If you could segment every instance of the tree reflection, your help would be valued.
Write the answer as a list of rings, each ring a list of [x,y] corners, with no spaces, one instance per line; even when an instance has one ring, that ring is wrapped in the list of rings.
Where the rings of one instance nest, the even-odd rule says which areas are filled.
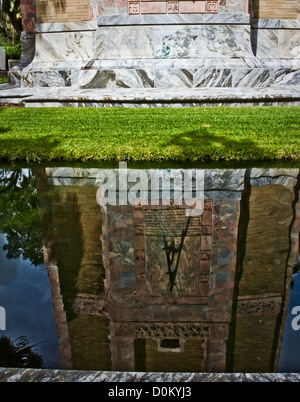
[[[2,247],[7,252],[6,257],[9,259],[28,259],[36,266],[43,265],[42,244],[41,239],[39,215],[37,207],[37,191],[35,187],[34,178],[30,169],[18,169],[14,170],[4,169],[0,169],[0,231],[6,235],[7,244]]]
[[[0,336],[0,367],[13,367],[22,368],[26,367],[31,368],[41,368],[43,361],[41,356],[37,353],[33,351],[32,347],[26,337],[23,336],[18,338],[13,342],[6,336]]]

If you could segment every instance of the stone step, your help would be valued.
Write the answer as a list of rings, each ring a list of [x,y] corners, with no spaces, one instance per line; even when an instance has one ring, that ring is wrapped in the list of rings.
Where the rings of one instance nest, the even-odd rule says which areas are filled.
[[[266,88],[216,88],[170,89],[138,89],[134,88],[106,89],[88,89],[60,88],[23,88],[6,85],[0,86],[0,103],[20,104],[24,103],[26,107],[35,107],[50,106],[54,107],[67,106],[81,107],[85,106],[96,107],[118,106],[135,107],[170,107],[193,106],[217,106],[224,105],[233,106],[238,105],[242,106],[261,105],[300,105],[300,90],[299,86],[282,86]]]

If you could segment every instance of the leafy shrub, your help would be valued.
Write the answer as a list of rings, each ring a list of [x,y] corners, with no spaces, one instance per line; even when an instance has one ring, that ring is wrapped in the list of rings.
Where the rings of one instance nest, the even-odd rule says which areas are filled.
[[[21,56],[21,43],[17,43],[19,44],[9,45],[2,46],[4,47],[8,59],[12,59],[19,60]]]
[[[19,60],[21,56],[21,41],[17,41],[14,43],[13,43],[8,40],[2,35],[0,33],[0,46],[2,46],[4,48],[8,59],[14,59]]]

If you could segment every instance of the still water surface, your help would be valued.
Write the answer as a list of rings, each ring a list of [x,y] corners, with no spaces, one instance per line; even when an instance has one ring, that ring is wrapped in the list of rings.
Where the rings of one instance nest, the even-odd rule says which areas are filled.
[[[155,205],[99,205],[96,198],[103,169],[39,168],[35,169],[0,169],[0,306],[5,309],[5,328],[0,316],[0,367],[31,367],[129,371],[186,372],[300,372],[300,321],[294,308],[300,305],[300,276],[298,268],[300,217],[299,188],[299,169],[208,169],[204,171],[204,204],[202,214],[188,218],[185,206],[170,203]],[[173,170],[160,170],[158,175],[163,178]],[[153,170],[143,170],[147,177],[153,177]],[[120,172],[115,170],[110,172],[118,181]],[[160,199],[166,199],[166,193],[160,192]],[[195,170],[189,172],[195,178]],[[162,184],[163,191],[169,190]]]

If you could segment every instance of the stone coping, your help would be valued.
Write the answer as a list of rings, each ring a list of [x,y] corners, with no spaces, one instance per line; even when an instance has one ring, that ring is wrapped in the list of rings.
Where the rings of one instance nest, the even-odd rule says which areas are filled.
[[[142,25],[173,25],[182,24],[186,25],[191,24],[195,25],[200,24],[208,25],[213,24],[235,24],[239,25],[250,24],[250,14],[176,14],[153,14],[151,15],[110,15],[98,17],[97,22],[99,27],[106,26]]]
[[[142,106],[199,106],[209,104],[213,105],[226,104],[238,104],[242,105],[255,104],[279,104],[300,105],[300,90],[299,86],[295,86],[274,88],[262,88],[258,89],[248,88],[218,88],[214,87],[199,89],[170,89],[139,89],[135,88],[129,89],[72,89],[67,87],[63,88],[21,88],[4,84],[0,86],[0,103],[18,104],[23,103],[27,106],[75,106],[82,105],[96,107],[101,105],[138,107]]]
[[[292,19],[253,19],[251,22],[251,26],[254,28],[269,29],[300,29],[300,20]]]
[[[203,24],[207,25],[216,24],[250,24],[250,18],[249,14],[204,14],[176,15],[161,15],[107,15],[99,16],[97,21],[70,22],[52,23],[40,23],[36,24],[35,31],[37,33],[68,32],[85,31],[93,31],[97,29],[97,25],[100,26],[137,25],[148,24],[146,25],[185,24]],[[292,19],[251,19],[251,25],[253,28],[272,29],[300,29],[300,20]],[[23,32],[22,35],[28,34],[27,32]]]
[[[42,33],[63,32],[85,31],[87,31],[96,30],[97,26],[96,21],[85,21],[81,22],[73,22],[51,23],[40,23],[36,24],[35,29],[36,33]]]
[[[173,383],[185,382],[190,383],[213,382],[300,382],[300,373],[164,373],[142,372],[109,372],[78,370],[65,370],[43,369],[29,369],[7,368],[0,368],[0,382],[124,382],[135,382],[139,383],[146,382]]]

